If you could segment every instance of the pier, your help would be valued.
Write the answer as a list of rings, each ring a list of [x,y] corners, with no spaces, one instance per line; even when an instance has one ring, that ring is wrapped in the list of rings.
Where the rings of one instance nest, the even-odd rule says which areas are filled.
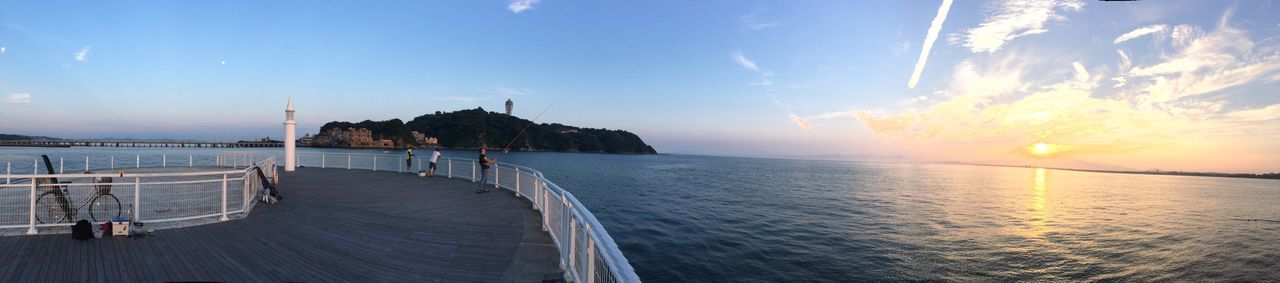
[[[284,143],[278,142],[248,141],[230,142],[186,141],[138,141],[88,140],[5,140],[0,142],[0,146],[29,147],[69,147],[73,146],[92,147],[181,147],[204,148],[238,148],[261,147],[282,147]]]
[[[424,178],[397,172],[336,169],[302,168],[280,176],[279,187],[285,200],[275,205],[259,204],[249,218],[182,228],[159,230],[157,236],[138,238],[112,237],[82,241],[72,240],[68,234],[47,234],[0,238],[0,282],[48,281],[55,282],[146,282],[177,281],[277,282],[290,281],[319,282],[331,281],[488,282],[535,282],[563,277],[558,249],[548,233],[541,230],[542,219],[529,200],[501,192],[475,194],[475,183],[442,177]]]

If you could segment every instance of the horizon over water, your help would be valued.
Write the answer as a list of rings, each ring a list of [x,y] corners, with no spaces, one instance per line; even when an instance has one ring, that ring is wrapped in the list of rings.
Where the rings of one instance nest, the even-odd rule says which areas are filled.
[[[917,281],[1087,281],[1104,280],[1151,281],[1280,281],[1280,180],[1097,173],[1049,169],[943,164],[908,164],[677,155],[619,155],[576,153],[493,153],[500,161],[530,166],[578,197],[603,224],[642,279],[653,282],[733,282],[906,280]],[[0,148],[0,161],[20,160],[30,170],[30,159],[44,153],[73,160],[91,155],[175,154],[184,164],[188,153],[244,152],[281,153],[280,149],[98,148],[75,147],[69,148]],[[302,148],[300,153],[382,153],[378,150],[318,149]],[[474,159],[475,152],[448,150],[445,157]]]

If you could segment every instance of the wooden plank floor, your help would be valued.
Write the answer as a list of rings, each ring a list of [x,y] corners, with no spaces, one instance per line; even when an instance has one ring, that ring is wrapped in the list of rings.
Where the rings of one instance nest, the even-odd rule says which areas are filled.
[[[157,236],[142,238],[115,237],[78,241],[65,234],[0,237],[0,282],[141,282],[186,281],[274,282],[278,281],[407,282],[539,282],[558,273],[558,253],[546,232],[540,231],[541,216],[531,209],[529,201],[504,191],[475,195],[475,183],[441,178],[422,178],[406,173],[337,169],[300,168],[295,172],[282,172],[279,186],[285,200],[275,205],[260,204],[244,219],[191,227],[160,230]]]

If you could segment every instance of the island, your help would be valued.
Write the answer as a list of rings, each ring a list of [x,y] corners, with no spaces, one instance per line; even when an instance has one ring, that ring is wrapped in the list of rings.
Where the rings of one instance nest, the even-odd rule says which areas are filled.
[[[635,134],[622,130],[617,130],[575,127],[556,123],[539,123],[502,113],[487,111],[481,108],[449,112],[438,112],[419,116],[406,123],[399,119],[380,121],[367,120],[360,122],[335,121],[324,124],[317,134],[308,134],[298,140],[299,146],[312,147],[369,148],[437,147],[455,149],[470,149],[482,147],[493,149],[502,149],[510,144],[510,151],[541,151],[631,154],[657,154],[655,150]]]

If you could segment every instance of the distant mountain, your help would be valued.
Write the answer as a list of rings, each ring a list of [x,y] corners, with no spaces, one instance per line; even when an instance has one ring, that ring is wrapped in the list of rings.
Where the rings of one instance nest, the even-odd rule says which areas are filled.
[[[9,134],[0,134],[0,140],[60,140],[59,138],[55,138],[42,136],[29,136]]]
[[[511,150],[526,151],[551,151],[632,154],[657,154],[655,150],[635,134],[621,130],[583,128],[553,123],[535,124],[531,121],[500,113],[486,111],[482,108],[449,112],[437,112],[420,116],[406,123],[398,119],[383,121],[372,121],[368,120],[356,123],[337,121],[327,123],[320,128],[320,132],[324,133],[333,128],[365,128],[371,131],[374,139],[388,139],[394,141],[397,147],[401,147],[414,140],[410,131],[416,131],[437,138],[440,146],[451,148],[476,148],[483,146],[493,149],[500,149],[511,142]],[[529,127],[523,134],[516,137],[525,126]]]

